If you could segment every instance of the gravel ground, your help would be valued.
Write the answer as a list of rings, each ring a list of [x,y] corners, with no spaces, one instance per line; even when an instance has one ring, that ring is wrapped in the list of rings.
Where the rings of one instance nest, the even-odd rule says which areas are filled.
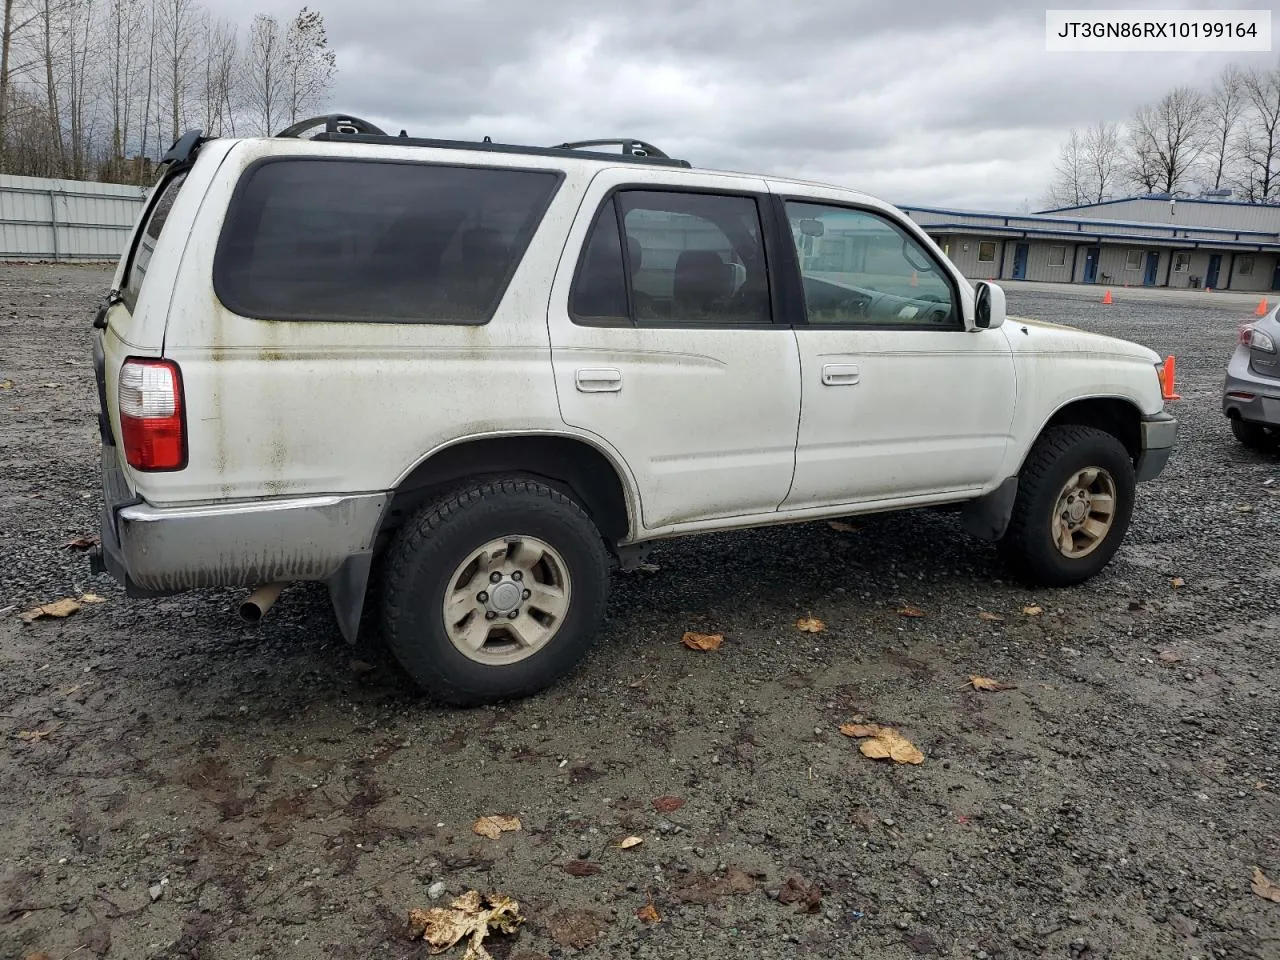
[[[617,576],[603,641],[576,676],[538,698],[494,708],[451,712],[424,703],[377,647],[343,645],[319,587],[292,587],[258,628],[238,623],[236,590],[132,602],[64,543],[95,531],[98,494],[89,318],[110,277],[103,268],[0,267],[0,444],[0,550],[0,957],[425,958],[428,945],[407,939],[406,914],[474,888],[516,897],[528,919],[516,936],[488,940],[498,960],[556,957],[1194,958],[1280,958],[1280,907],[1250,891],[1254,865],[1280,883],[1280,675],[1276,655],[1280,577],[1280,462],[1235,445],[1217,406],[1225,361],[1247,307],[1241,298],[1142,299],[1123,290],[1112,307],[1069,291],[1010,290],[1013,311],[1132,338],[1179,357],[1181,439],[1168,471],[1142,489],[1128,544],[1101,577],[1073,590],[1031,592],[1008,581],[991,546],[966,539],[945,513],[859,519],[855,533],[813,524],[689,540],[655,550],[659,572]],[[836,728],[858,717],[895,726],[926,754],[920,767],[867,760]],[[89,591],[107,599],[66,619],[23,624],[15,614],[33,604]],[[523,828],[492,841],[472,833],[473,820],[489,814],[517,814]],[[720,651],[696,654],[678,643],[686,629],[726,634]],[[983,694],[963,686],[970,673],[999,679],[1016,689]],[[802,635],[795,619],[820,616],[827,631]],[[661,813],[652,800],[670,796],[684,804]],[[636,917],[650,903],[661,922]]]

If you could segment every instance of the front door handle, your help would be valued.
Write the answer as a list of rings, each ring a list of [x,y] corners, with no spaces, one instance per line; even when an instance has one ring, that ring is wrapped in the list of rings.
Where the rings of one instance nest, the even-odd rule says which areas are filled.
[[[829,363],[822,366],[822,383],[829,386],[844,385],[856,385],[859,381],[859,368],[856,364],[840,363]]]
[[[576,387],[578,391],[587,393],[598,392],[620,392],[622,387],[622,376],[621,371],[615,368],[581,368],[576,371],[575,378]]]

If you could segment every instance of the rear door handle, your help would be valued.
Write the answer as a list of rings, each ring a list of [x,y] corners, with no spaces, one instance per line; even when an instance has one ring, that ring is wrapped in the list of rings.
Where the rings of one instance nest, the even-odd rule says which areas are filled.
[[[822,365],[822,383],[829,386],[844,385],[854,385],[858,383],[860,375],[859,368],[856,364],[840,363],[830,363]]]
[[[622,376],[621,371],[615,368],[583,368],[577,370],[575,374],[575,381],[577,390],[584,393],[601,392],[620,392],[622,387]]]

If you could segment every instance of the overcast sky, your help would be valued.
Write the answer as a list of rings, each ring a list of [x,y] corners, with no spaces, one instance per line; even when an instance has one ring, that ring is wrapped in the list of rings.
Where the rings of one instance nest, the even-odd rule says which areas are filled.
[[[1225,63],[1275,65],[1280,56],[1170,53],[1122,54],[1046,53],[1044,7],[1021,0],[383,0],[307,0],[324,15],[340,66],[332,106],[372,120],[391,132],[543,144],[608,136],[637,136],[697,165],[814,178],[851,186],[902,204],[932,204],[974,209],[1039,209],[1061,142],[1070,126],[1123,118],[1178,83],[1209,84]],[[1065,0],[1053,8],[1268,9],[1275,3],[1246,0],[1218,3]],[[209,0],[209,8],[246,26],[254,12],[272,12],[284,20],[300,7],[299,0]]]

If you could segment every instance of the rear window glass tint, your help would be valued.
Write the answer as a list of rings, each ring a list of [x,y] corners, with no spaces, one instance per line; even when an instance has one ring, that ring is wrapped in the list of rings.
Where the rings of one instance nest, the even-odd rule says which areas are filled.
[[[572,291],[570,310],[573,316],[595,325],[626,325],[630,323],[622,246],[614,200],[610,200],[601,210],[591,230]]]
[[[142,284],[153,253],[181,187],[187,176],[187,170],[174,176],[161,187],[161,191],[148,215],[147,221],[137,240],[128,277],[121,294],[130,302],[135,301]]]
[[[251,169],[237,189],[223,229],[214,269],[215,291],[229,310],[261,319],[482,324],[491,318],[558,184],[560,175],[550,172],[389,162],[303,159],[264,162]]]

